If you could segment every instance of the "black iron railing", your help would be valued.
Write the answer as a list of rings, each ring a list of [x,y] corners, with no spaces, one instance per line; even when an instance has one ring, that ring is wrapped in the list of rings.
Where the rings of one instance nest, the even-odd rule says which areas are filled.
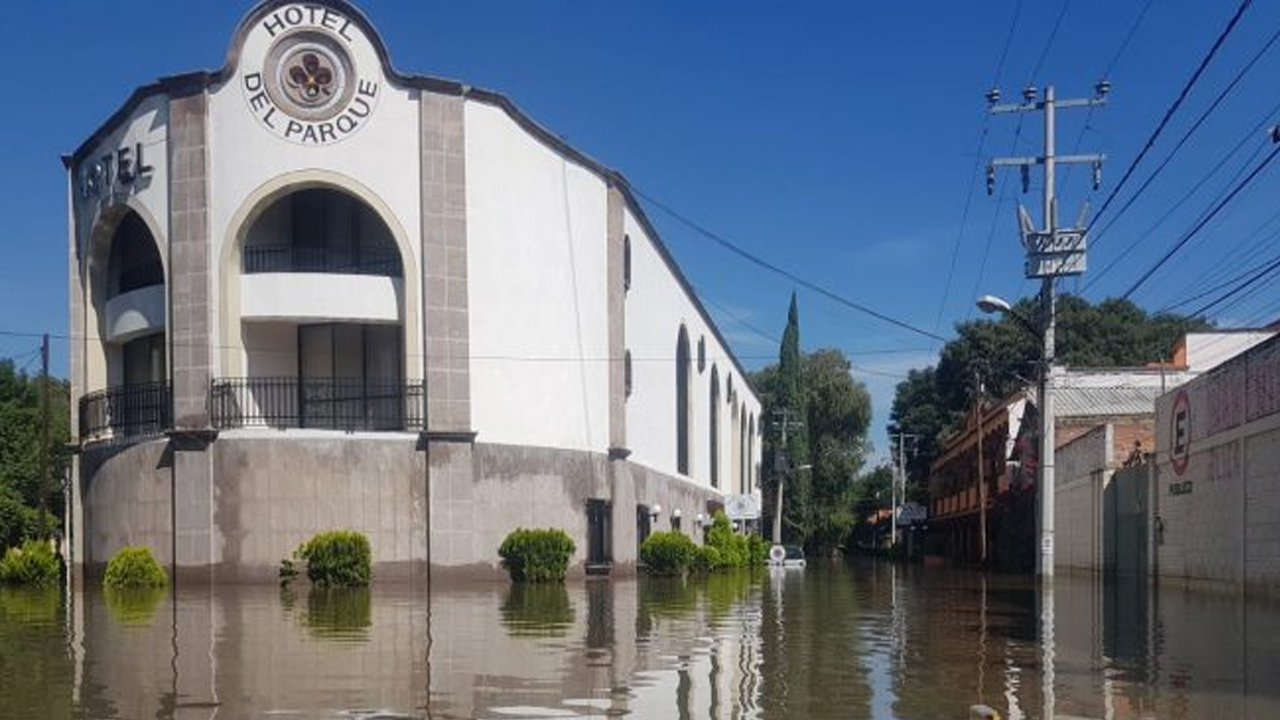
[[[124,385],[86,394],[79,399],[79,434],[81,439],[87,441],[143,438],[162,434],[172,426],[172,402],[170,386],[167,382]]]
[[[244,274],[267,273],[324,273],[370,275],[394,277],[402,277],[402,267],[398,251],[394,248],[370,247],[360,247],[354,250],[299,246],[286,244],[249,246],[243,249],[243,270]]]
[[[339,429],[350,431],[392,431],[421,429],[424,425],[424,397],[422,381],[379,381],[356,378],[255,377],[251,378],[218,378],[211,384],[210,409],[212,424],[219,429],[254,427]]]

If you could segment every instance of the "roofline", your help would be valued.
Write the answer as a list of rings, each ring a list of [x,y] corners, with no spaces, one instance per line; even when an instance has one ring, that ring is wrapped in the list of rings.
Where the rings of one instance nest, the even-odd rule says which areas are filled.
[[[607,166],[574,147],[530,117],[505,95],[456,81],[419,74],[402,73],[393,66],[380,34],[362,11],[345,0],[307,0],[311,4],[330,7],[346,15],[357,24],[374,47],[385,75],[391,82],[404,88],[456,96],[497,106],[526,131],[556,151],[597,175],[609,185],[619,189],[633,215],[649,236],[660,256],[717,340],[723,347],[747,388],[759,403],[761,399],[746,371],[664,243],[621,172]],[[246,14],[235,31],[223,67],[213,71],[204,70],[163,77],[152,83],[137,88],[116,111],[71,153],[62,155],[62,162],[68,170],[83,161],[94,147],[126,121],[145,100],[157,95],[184,96],[203,92],[230,79],[234,75],[245,36],[262,17],[297,0],[263,0]]]

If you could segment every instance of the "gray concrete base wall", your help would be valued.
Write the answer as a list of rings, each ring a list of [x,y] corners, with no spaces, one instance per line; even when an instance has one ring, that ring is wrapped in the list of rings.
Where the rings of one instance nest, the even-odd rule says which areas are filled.
[[[160,439],[121,447],[102,446],[86,451],[80,458],[83,529],[84,551],[83,562],[91,568],[100,568],[121,548],[130,545],[148,546],[162,564],[170,564],[172,560],[172,491],[171,457],[166,440]]]
[[[176,449],[162,438],[112,450],[89,448],[81,459],[87,563],[99,566],[124,545],[148,545],[162,563],[173,564],[173,546],[178,544],[177,572],[236,580],[274,580],[280,561],[319,530],[354,529],[369,536],[379,579],[414,578],[427,564],[444,576],[504,577],[497,551],[505,535],[518,527],[562,528],[578,546],[570,566],[574,575],[583,573],[588,550],[587,501],[595,498],[612,503],[610,538],[614,575],[631,574],[636,566],[636,506],[662,507],[650,530],[671,530],[676,509],[680,511],[682,530],[700,543],[697,515],[708,516],[708,502],[720,500],[719,493],[604,454],[534,447],[420,439],[417,435],[249,431],[223,434],[202,450]],[[175,504],[171,490],[179,487]]]

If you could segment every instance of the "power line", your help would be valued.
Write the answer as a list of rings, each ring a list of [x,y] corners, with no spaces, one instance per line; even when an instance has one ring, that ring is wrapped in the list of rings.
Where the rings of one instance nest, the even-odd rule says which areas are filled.
[[[1176,212],[1228,163],[1250,139],[1256,138],[1257,134],[1280,110],[1279,102],[1263,115],[1207,173],[1202,174],[1196,183],[1176,201],[1170,204],[1168,208],[1142,235],[1126,246],[1124,250],[1100,271],[1094,274],[1080,291],[1085,292],[1099,281],[1113,269]],[[1262,153],[1260,148],[1254,155],[1246,159],[1231,180],[1226,183],[1210,205],[1217,201],[1244,171],[1256,156]]]
[[[1188,242],[1240,192],[1252,182],[1274,159],[1280,151],[1280,144],[1266,156],[1266,158],[1199,222],[1172,247],[1153,265],[1138,278],[1121,297],[1128,299],[1161,267]]]
[[[935,321],[934,332],[939,331],[945,311],[953,281],[961,244],[967,226],[974,195],[974,189],[977,184],[984,154],[985,144],[989,131],[990,115],[984,112],[981,131],[975,154],[974,166],[969,178],[968,188],[959,226],[953,245],[946,282]],[[993,78],[992,87],[998,87],[1022,10],[1023,0],[1018,0],[1004,42]]]
[[[1257,270],[1253,276],[1230,291],[1216,299],[1205,304],[1189,315],[1192,317],[1200,317],[1218,305],[1233,297],[1259,282],[1280,269],[1280,258],[1275,258]]]
[[[1208,52],[1202,59],[1193,73],[1184,85],[1178,96],[1165,112],[1162,118],[1146,141],[1137,155],[1126,169],[1118,183],[1104,201],[1098,212],[1090,223],[1089,228],[1103,215],[1133,174],[1139,163],[1143,160],[1199,79],[1222,45],[1237,25],[1246,9],[1251,5],[1252,0],[1242,0],[1228,24],[1220,33]]]
[[[637,195],[672,218],[706,238],[720,245],[734,254],[751,263],[787,279],[796,284],[848,308],[875,318],[887,323],[934,340],[946,342],[946,338],[905,321],[888,315],[839,294],[793,273],[744,249],[728,239],[710,230],[685,216],[646,193],[632,184],[630,189]]]
[[[1247,74],[1280,38],[1280,29],[1276,30],[1267,41],[1237,73],[1186,131],[1165,158],[1161,162],[1100,230],[1095,238],[1095,245],[1098,240],[1143,194],[1208,118],[1244,78]]]
[[[1260,271],[1259,266],[1255,266],[1237,275],[1204,291],[1161,308],[1158,313],[1168,312],[1206,297],[1222,289],[1242,281]],[[1271,262],[1280,262],[1280,256],[1277,256],[1263,264],[1262,271],[1271,266]]]

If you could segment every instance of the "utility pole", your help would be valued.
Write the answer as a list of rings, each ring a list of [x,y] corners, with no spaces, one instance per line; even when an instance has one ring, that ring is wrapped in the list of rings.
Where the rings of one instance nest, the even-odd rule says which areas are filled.
[[[38,470],[39,474],[38,487],[41,494],[40,503],[40,534],[44,534],[48,525],[47,519],[49,451],[49,425],[50,409],[48,385],[49,381],[49,334],[42,335],[41,355],[42,367],[40,379],[40,447],[38,455]]]
[[[987,562],[987,493],[984,461],[983,396],[984,390],[980,371],[975,371],[975,407],[977,470],[976,476],[979,492],[980,520],[980,561],[984,567]]]
[[[1026,210],[1020,206],[1018,210],[1022,241],[1027,254],[1025,274],[1028,279],[1042,279],[1040,325],[1043,348],[1039,380],[1040,434],[1038,505],[1039,540],[1037,558],[1037,573],[1043,577],[1052,577],[1054,573],[1054,488],[1055,420],[1053,402],[1053,364],[1055,359],[1056,279],[1061,276],[1082,274],[1086,270],[1087,228],[1084,223],[1087,207],[1074,228],[1058,228],[1054,173],[1059,163],[1092,165],[1094,188],[1099,187],[1104,154],[1057,156],[1055,148],[1056,110],[1104,105],[1111,84],[1103,79],[1095,85],[1095,95],[1091,98],[1056,100],[1054,86],[1044,88],[1044,100],[1037,101],[1037,88],[1029,87],[1022,92],[1022,103],[999,105],[1000,92],[996,88],[986,94],[992,114],[1042,112],[1044,125],[1043,156],[995,158],[988,167],[987,180],[988,194],[993,193],[995,167],[1019,167],[1024,194],[1030,187],[1030,168],[1039,164],[1043,169],[1043,220],[1041,230],[1036,230]]]
[[[896,442],[896,454],[894,460],[894,468],[891,497],[891,531],[890,546],[895,548],[897,537],[899,497],[905,498],[905,486],[907,477],[905,449],[906,440],[915,440],[919,435],[904,433],[898,433],[890,436],[891,442]]]
[[[781,531],[782,527],[782,512],[785,481],[791,470],[791,462],[788,454],[787,443],[787,433],[790,422],[790,412],[788,407],[775,411],[775,416],[781,416],[781,440],[779,449],[775,450],[774,471],[778,478],[778,485],[775,506],[775,519],[772,531],[772,545],[780,545],[782,541]],[[779,421],[775,418],[775,423]]]

